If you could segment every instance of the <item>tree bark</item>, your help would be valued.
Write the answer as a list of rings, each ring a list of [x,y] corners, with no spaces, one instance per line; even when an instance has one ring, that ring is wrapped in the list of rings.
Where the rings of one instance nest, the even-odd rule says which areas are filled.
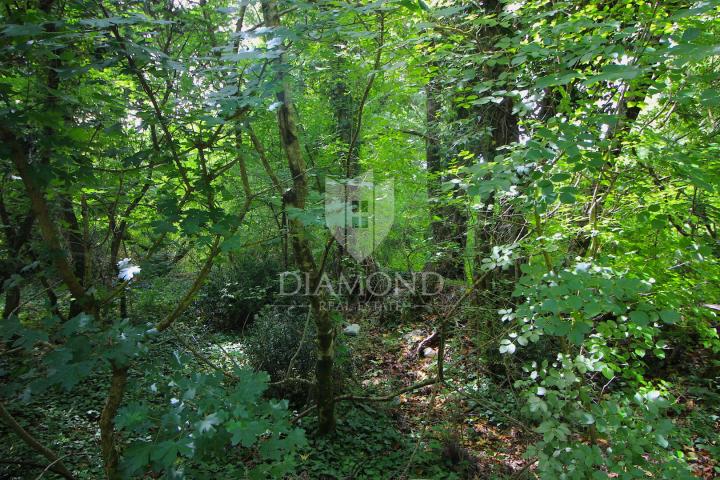
[[[277,111],[277,120],[281,143],[286,156],[293,181],[293,187],[284,197],[288,205],[299,210],[304,210],[308,192],[307,171],[298,136],[297,122],[293,106],[290,86],[285,72],[286,66],[284,56],[280,55],[276,62],[279,90],[276,97],[281,104]],[[333,433],[335,429],[335,407],[333,375],[335,328],[330,314],[319,295],[310,295],[310,305],[317,328],[317,358],[316,369],[318,425],[318,435],[325,435]],[[298,218],[289,218],[288,223],[292,246],[297,265],[309,278],[311,292],[315,292],[321,273],[317,267],[303,223]],[[265,0],[261,3],[266,27],[274,29],[280,26],[280,20],[276,4],[271,0]]]
[[[443,197],[442,183],[447,179],[446,173],[448,166],[443,154],[438,125],[441,111],[441,91],[439,79],[434,75],[425,87],[426,101],[426,132],[424,136],[426,143],[426,161],[428,176],[428,192],[430,216],[430,232],[433,242],[441,248],[441,256],[428,268],[448,278],[464,278],[463,254],[465,249],[466,241],[465,229],[467,224],[467,215],[456,205],[448,204]]]
[[[113,365],[112,370],[111,383],[101,415],[99,422],[101,437],[100,441],[105,473],[107,480],[121,480],[119,469],[119,453],[116,445],[115,436],[115,428],[114,419],[120,407],[127,382],[127,378],[128,368]]]

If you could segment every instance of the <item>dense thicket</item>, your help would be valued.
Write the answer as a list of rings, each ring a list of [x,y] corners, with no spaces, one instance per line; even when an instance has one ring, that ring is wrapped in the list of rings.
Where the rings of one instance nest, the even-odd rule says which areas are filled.
[[[20,0],[0,4],[0,265],[3,311],[0,323],[0,417],[5,445],[0,449],[0,474],[12,478],[210,478],[680,478],[718,475],[719,298],[720,134],[720,1],[414,1]],[[393,185],[369,219],[394,218],[387,237],[361,258],[325,225],[337,180],[369,173],[375,185]],[[490,423],[505,434],[524,462],[502,467],[484,460],[497,454],[478,440]],[[432,288],[413,292],[408,283],[432,274]],[[365,280],[355,288],[331,288],[349,278]],[[377,294],[385,277],[403,286]],[[358,201],[351,212],[367,213]]]

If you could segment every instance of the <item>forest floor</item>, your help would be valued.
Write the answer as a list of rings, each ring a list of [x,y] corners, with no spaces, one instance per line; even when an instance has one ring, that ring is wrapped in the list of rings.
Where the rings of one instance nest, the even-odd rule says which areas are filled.
[[[471,352],[464,352],[458,342],[448,341],[447,358],[461,358],[447,369],[454,377],[472,380],[449,390],[430,386],[398,396],[390,402],[343,402],[338,405],[338,434],[332,441],[311,439],[309,449],[301,453],[297,479],[475,478],[484,479],[513,479],[534,478],[534,463],[523,456],[527,446],[533,442],[535,434],[516,417],[521,400],[515,397],[511,388],[498,389],[483,378]],[[12,409],[18,421],[40,439],[63,456],[63,461],[83,479],[102,479],[97,420],[107,386],[106,374],[95,374],[84,380],[72,393],[47,393],[21,408]],[[417,347],[432,331],[426,319],[418,318],[417,322],[404,322],[402,326],[389,328],[380,322],[362,320],[360,335],[344,339],[353,352],[354,373],[345,387],[364,395],[382,395],[433,377],[436,373],[436,346],[431,346],[425,357],[418,357]],[[682,400],[692,407],[678,422],[688,427],[684,451],[699,478],[717,478],[718,464],[703,447],[710,437],[717,437],[720,426],[717,409],[694,405],[690,392]],[[36,465],[17,463],[37,457],[0,425],[0,479],[34,479],[42,469]],[[191,329],[180,333],[184,338],[190,338],[212,362],[228,364],[227,353],[243,362],[242,341],[238,335],[220,334]],[[176,335],[154,343],[147,358],[154,363],[160,358],[169,360],[174,351],[185,349]],[[127,400],[142,398],[146,382],[142,364],[133,370]],[[208,467],[208,478],[235,479],[234,470],[220,464]],[[0,369],[12,371],[12,360],[0,356]],[[313,418],[309,415],[299,423],[310,432],[313,428]],[[474,385],[475,391],[469,393],[468,384]]]
[[[421,442],[426,445],[438,442],[442,448],[443,460],[464,477],[491,478],[495,476],[513,476],[525,470],[532,471],[532,465],[522,457],[528,443],[532,438],[532,434],[522,429],[507,411],[489,403],[479,404],[455,392],[440,392],[431,385],[416,391],[400,395],[391,405],[395,412],[398,429],[413,437],[421,436]],[[412,385],[434,377],[437,372],[437,345],[423,348],[425,355],[419,355],[418,346],[432,334],[426,321],[404,326],[402,333],[386,332],[381,326],[370,324],[363,337],[359,339],[362,363],[373,367],[364,371],[360,382],[364,389],[373,388],[385,391]],[[472,371],[475,367],[470,361],[450,366],[455,370]],[[452,355],[454,344],[449,342],[445,357],[468,358],[461,355]],[[477,384],[483,385],[482,378],[476,378]]]

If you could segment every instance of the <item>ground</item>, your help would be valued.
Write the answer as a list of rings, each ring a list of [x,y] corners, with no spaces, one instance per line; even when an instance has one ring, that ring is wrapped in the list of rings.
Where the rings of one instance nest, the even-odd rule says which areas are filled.
[[[517,417],[520,400],[514,397],[511,389],[496,389],[480,375],[473,376],[476,366],[472,357],[458,345],[466,339],[448,341],[447,358],[460,358],[460,362],[448,366],[449,371],[473,380],[475,391],[469,396],[467,385],[459,386],[449,379],[450,388],[440,390],[438,386],[429,386],[401,395],[388,402],[342,402],[337,406],[338,432],[334,439],[311,439],[311,447],[300,454],[298,478],[310,479],[357,478],[534,478],[534,462],[523,457],[535,434]],[[107,384],[105,373],[98,373],[83,381],[72,393],[50,392],[21,408],[16,401],[11,404],[12,412],[19,422],[63,457],[63,461],[83,479],[102,478],[97,422]],[[357,320],[361,327],[360,335],[345,339],[353,354],[354,369],[345,386],[367,396],[381,395],[433,377],[436,373],[436,347],[429,347],[424,357],[417,356],[417,346],[431,334],[431,319],[421,316],[414,321],[389,326],[376,320]],[[705,479],[718,478],[718,464],[705,448],[717,440],[720,423],[711,410],[694,402],[692,393],[679,398],[687,408],[675,421],[687,430],[685,452],[697,475]],[[245,362],[240,335],[208,332],[198,325],[191,328],[179,326],[179,331],[153,343],[147,362],[156,362],[160,357],[168,360],[175,350],[188,350],[181,338],[187,339],[205,356],[217,364],[230,365],[229,356],[238,362]],[[43,460],[28,451],[24,444],[0,426],[4,440],[0,446],[0,477],[10,479],[35,479],[41,470],[37,466],[15,462],[33,459],[40,465]],[[143,377],[144,368],[142,362],[132,372],[127,401],[142,396],[147,382]],[[209,478],[236,478],[229,466],[208,466]],[[298,425],[312,432],[314,419],[309,415],[299,421]],[[10,371],[16,359],[0,356],[3,370]]]

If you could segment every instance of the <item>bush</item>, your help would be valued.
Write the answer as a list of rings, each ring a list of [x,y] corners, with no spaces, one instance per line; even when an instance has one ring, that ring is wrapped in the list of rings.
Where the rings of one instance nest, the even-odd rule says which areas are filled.
[[[301,304],[295,305],[267,306],[259,313],[246,331],[243,342],[249,362],[255,369],[267,372],[270,376],[272,382],[277,382],[288,378],[313,380],[316,360],[316,328],[312,318],[308,319],[308,307]],[[335,352],[334,382],[337,393],[342,390],[343,382],[352,372],[351,351],[342,334],[338,334],[335,343]],[[307,383],[299,382],[289,382],[275,387],[270,391],[274,395],[289,399],[295,403],[307,401],[311,393]]]
[[[121,464],[124,478],[177,478],[258,478],[285,478],[293,472],[298,462],[296,453],[307,445],[303,430],[292,426],[287,402],[264,398],[267,387],[267,375],[240,368],[233,370],[238,380],[229,384],[219,372],[204,373],[191,370],[196,361],[191,357],[178,354],[173,356],[171,374],[153,372],[154,402],[143,399],[130,402],[119,411],[116,421],[118,430],[131,439],[128,447],[124,449]]]
[[[307,321],[307,309],[303,305],[278,307],[274,306],[268,306],[262,309],[246,332],[244,339],[245,350],[253,367],[267,372],[273,382],[281,380],[287,375],[291,360],[294,356],[290,377],[311,378],[316,358],[315,342],[316,330],[313,320]],[[303,333],[307,322],[307,329],[303,339]]]
[[[181,274],[176,274],[170,277],[163,278],[149,275],[143,271],[138,281],[133,283],[128,290],[128,308],[130,316],[136,322],[157,322],[170,313],[176,306],[191,284],[191,278]]]
[[[247,256],[231,264],[220,266],[214,269],[205,285],[199,294],[195,305],[201,318],[211,327],[220,330],[242,330],[259,313],[263,306],[271,302],[274,296],[278,291],[278,275],[282,270],[280,263],[272,257],[261,257]]]

